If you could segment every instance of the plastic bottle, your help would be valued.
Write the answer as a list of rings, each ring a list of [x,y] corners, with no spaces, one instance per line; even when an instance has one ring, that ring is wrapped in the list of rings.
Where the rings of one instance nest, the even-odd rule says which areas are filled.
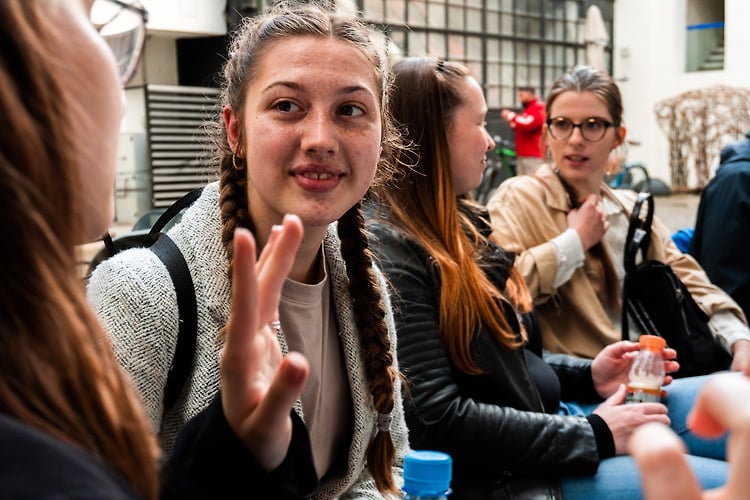
[[[662,337],[651,335],[641,335],[639,339],[640,349],[630,369],[627,390],[626,403],[661,402],[662,394],[662,386],[665,375],[662,352],[666,345],[665,341]]]
[[[403,470],[404,480],[403,490],[405,494],[405,500],[447,500],[447,496],[451,493],[450,484],[452,476],[452,458],[447,453],[427,450],[410,451],[405,457]]]

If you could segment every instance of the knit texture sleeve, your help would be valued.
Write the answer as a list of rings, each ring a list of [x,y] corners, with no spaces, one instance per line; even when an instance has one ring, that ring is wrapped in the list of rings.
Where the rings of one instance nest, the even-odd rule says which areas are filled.
[[[155,254],[148,249],[138,248],[125,251],[101,263],[92,274],[87,287],[88,299],[110,337],[118,361],[129,375],[140,393],[155,431],[161,427],[162,399],[168,371],[173,358],[178,329],[178,314],[175,290],[167,270]]]

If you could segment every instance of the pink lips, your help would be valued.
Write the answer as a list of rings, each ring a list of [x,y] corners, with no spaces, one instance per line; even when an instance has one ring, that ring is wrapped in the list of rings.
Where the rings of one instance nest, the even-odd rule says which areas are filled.
[[[579,166],[583,164],[588,158],[588,157],[580,155],[565,155],[565,160],[572,166]]]
[[[294,178],[296,183],[305,190],[313,192],[325,192],[330,191],[339,185],[344,174],[333,168],[321,165],[307,165],[292,169],[291,174]]]

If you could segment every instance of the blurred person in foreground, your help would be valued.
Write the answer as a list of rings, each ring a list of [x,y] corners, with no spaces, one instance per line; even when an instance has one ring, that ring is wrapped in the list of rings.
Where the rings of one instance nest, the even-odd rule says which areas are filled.
[[[281,286],[302,235],[300,223],[292,217],[279,229],[275,246],[264,251],[256,270],[255,243],[247,231],[238,231],[235,240],[235,285],[232,318],[222,365],[222,390],[207,410],[190,422],[168,462],[163,459],[133,386],[117,363],[110,344],[87,300],[77,265],[77,245],[101,236],[112,220],[119,125],[124,111],[122,91],[141,47],[119,54],[121,66],[88,17],[94,8],[110,9],[112,22],[134,15],[133,36],[143,35],[146,13],[137,2],[93,2],[89,0],[6,0],[0,3],[0,115],[4,125],[0,140],[0,212],[8,236],[1,246],[0,296],[0,497],[9,498],[204,498],[211,495],[226,497],[239,489],[275,498],[310,497],[317,485],[308,437],[302,422],[290,411],[307,378],[308,361],[296,354],[282,361],[267,341]]]
[[[688,425],[695,433],[710,439],[729,433],[728,446],[729,476],[726,484],[714,489],[701,492],[701,487],[686,460],[684,445],[671,430],[660,424],[646,424],[635,431],[631,437],[629,446],[641,472],[645,499],[650,500],[678,499],[683,500],[738,500],[747,498],[750,487],[750,476],[747,472],[750,465],[750,378],[733,374],[716,374],[705,384],[688,419]]]

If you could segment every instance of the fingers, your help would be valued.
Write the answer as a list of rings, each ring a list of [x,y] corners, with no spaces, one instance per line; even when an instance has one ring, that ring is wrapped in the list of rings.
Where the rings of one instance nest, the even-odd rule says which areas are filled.
[[[243,328],[243,325],[256,325],[258,310],[256,299],[258,295],[258,287],[256,278],[255,261],[256,250],[255,241],[252,235],[248,230],[240,228],[235,231],[234,242],[234,251],[232,279],[232,300],[230,320],[227,325],[225,352],[245,352],[253,342],[256,330],[255,328]]]
[[[729,373],[712,375],[701,390],[694,408],[688,418],[688,425],[694,433],[704,437],[715,437],[720,435],[727,429],[750,434],[750,380],[742,374]]]
[[[292,407],[300,397],[309,373],[309,363],[303,355],[292,351],[282,361],[269,387],[265,397],[253,414],[254,423],[260,428],[265,429],[273,428],[279,422],[287,418]]]
[[[647,423],[637,428],[634,432],[629,441],[628,447],[641,472],[644,498],[649,499],[677,498],[689,500],[701,498],[700,486],[691,471],[684,456],[685,447],[678,437],[665,425],[657,423]]]
[[[263,251],[258,264],[258,288],[262,292],[258,298],[259,304],[259,318],[261,322],[267,322],[275,319],[284,281],[291,271],[296,255],[297,250],[302,240],[303,232],[301,220],[297,216],[288,214],[284,218],[281,226],[275,226]]]
[[[618,388],[611,396],[606,399],[604,403],[611,405],[619,405],[624,403],[627,391],[625,384],[620,384]]]

